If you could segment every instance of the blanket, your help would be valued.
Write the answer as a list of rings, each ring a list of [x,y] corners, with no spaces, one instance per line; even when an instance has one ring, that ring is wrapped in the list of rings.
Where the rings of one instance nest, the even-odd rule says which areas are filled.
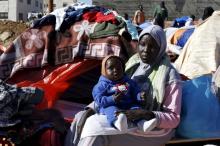
[[[107,55],[112,54],[118,56],[121,52],[122,49],[120,36],[118,35],[92,39],[88,37],[92,31],[93,32],[96,23],[85,20],[75,22],[70,28],[68,28],[63,32],[55,31],[55,25],[50,24],[28,29],[22,33],[19,37],[14,40],[10,46],[0,53],[0,78],[11,84],[16,84],[19,86],[30,86],[43,88],[45,92],[45,98],[39,107],[45,108],[53,106],[54,102],[61,96],[63,92],[69,88],[72,83],[72,79],[85,72],[100,65],[101,59]]]

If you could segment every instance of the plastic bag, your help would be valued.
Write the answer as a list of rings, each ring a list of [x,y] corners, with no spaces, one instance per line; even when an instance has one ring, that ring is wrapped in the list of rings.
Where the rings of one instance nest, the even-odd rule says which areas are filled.
[[[212,76],[210,75],[205,75],[185,82],[183,88],[182,106],[181,121],[179,126],[177,129],[177,135],[187,138],[209,138],[220,137],[220,101],[211,90],[212,90]]]

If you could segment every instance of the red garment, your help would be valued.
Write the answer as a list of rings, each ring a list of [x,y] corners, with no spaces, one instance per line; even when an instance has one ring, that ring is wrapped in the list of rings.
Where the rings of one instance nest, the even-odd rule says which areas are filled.
[[[8,145],[6,146],[13,146],[15,145],[4,137],[0,137],[0,145],[4,146]]]
[[[49,129],[45,131],[38,137],[36,138],[38,139],[33,140],[33,143],[31,143],[35,146],[62,146],[64,142],[63,141],[61,137],[61,134],[52,129]]]
[[[101,60],[89,59],[88,60],[84,59],[78,60],[76,59],[73,63],[65,64],[61,66],[59,66],[50,70],[45,77],[42,73],[45,71],[39,70],[39,72],[31,72],[31,69],[24,70],[19,73],[19,75],[15,74],[10,80],[10,83],[13,83],[13,81],[20,81],[15,83],[19,86],[29,86],[38,87],[43,89],[45,93],[44,97],[45,97],[43,101],[38,105],[38,108],[43,109],[48,107],[52,107],[56,101],[64,91],[69,88],[73,79],[83,73],[91,69],[92,69],[101,64]]]
[[[112,36],[95,39],[89,39],[89,33],[94,23],[86,20],[78,21],[77,22],[63,33],[62,32],[54,34],[55,25],[48,25],[37,28],[30,28],[23,32],[17,39],[12,42],[14,43],[1,54],[0,61],[1,68],[0,69],[0,79],[7,79],[6,83],[15,84],[19,86],[30,86],[42,88],[45,91],[44,100],[37,106],[41,109],[52,107],[58,98],[74,83],[74,79],[81,74],[86,72],[91,69],[92,69],[101,64],[100,60],[106,56],[106,55],[113,54],[118,56],[121,52],[121,44],[119,36]],[[112,13],[105,16],[106,15],[98,13],[96,14],[104,17],[100,18],[94,20],[99,21],[116,20]]]
[[[90,22],[96,22],[100,23],[105,22],[107,21],[112,23],[115,24],[117,23],[117,20],[114,14],[112,13],[110,13],[106,15],[104,13],[95,11],[96,12],[88,12],[84,14],[83,14],[82,18],[85,20],[88,20]]]
[[[84,21],[85,20],[88,20],[90,22],[96,22],[96,18],[97,20],[96,15],[98,12],[96,11],[94,12],[88,12],[84,13],[82,17]]]

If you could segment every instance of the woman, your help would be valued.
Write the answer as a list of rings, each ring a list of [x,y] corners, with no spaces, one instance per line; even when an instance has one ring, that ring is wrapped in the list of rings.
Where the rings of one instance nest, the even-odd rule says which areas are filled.
[[[166,142],[170,140],[174,133],[174,128],[176,128],[179,123],[180,117],[181,101],[182,91],[182,87],[179,76],[175,69],[171,65],[168,58],[165,53],[166,45],[166,38],[163,30],[161,27],[154,25],[148,27],[142,31],[139,37],[138,49],[139,49],[138,53],[131,57],[127,63],[126,70],[132,79],[135,80],[146,93],[147,96],[145,109],[130,110],[124,111],[118,111],[118,113],[122,112],[126,114],[127,118],[130,120],[136,120],[142,118],[147,120],[156,119],[157,123],[155,126],[154,130],[146,134],[145,133],[137,132],[127,134],[111,135],[105,135],[91,136],[85,137],[80,139],[78,146],[122,146],[120,145],[133,146],[137,145],[140,146],[157,146],[165,144]]]

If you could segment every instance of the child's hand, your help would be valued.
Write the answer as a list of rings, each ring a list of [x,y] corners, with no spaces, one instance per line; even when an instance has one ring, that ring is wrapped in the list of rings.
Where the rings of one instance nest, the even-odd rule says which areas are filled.
[[[113,95],[115,102],[119,102],[122,98],[124,94],[123,92],[118,92]]]

